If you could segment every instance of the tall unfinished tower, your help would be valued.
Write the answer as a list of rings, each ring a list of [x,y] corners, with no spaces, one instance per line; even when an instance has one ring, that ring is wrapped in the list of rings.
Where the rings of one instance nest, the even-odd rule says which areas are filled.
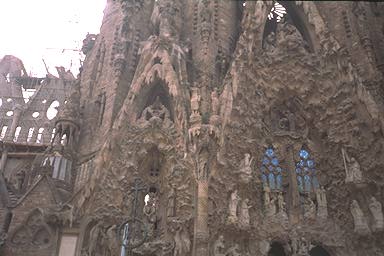
[[[108,0],[100,33],[85,38],[83,48],[86,58],[78,78],[50,78],[66,90],[60,101],[65,101],[54,120],[43,123],[50,129],[44,141],[15,141],[15,129],[22,120],[28,108],[12,104],[2,95],[0,113],[5,115],[13,108],[13,114],[7,118],[11,132],[1,135],[2,155],[0,169],[1,220],[0,255],[112,256],[116,255],[175,256],[309,256],[351,256],[384,255],[384,216],[384,161],[383,157],[384,111],[384,4],[376,2],[260,1],[204,0]],[[12,94],[17,86],[26,86],[6,79],[11,70],[2,62],[1,92]],[[38,84],[41,90],[52,85],[52,81]]]

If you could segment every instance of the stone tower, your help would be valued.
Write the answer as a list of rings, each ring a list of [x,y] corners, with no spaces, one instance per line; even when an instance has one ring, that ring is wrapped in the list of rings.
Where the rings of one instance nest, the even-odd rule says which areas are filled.
[[[66,103],[48,126],[55,129],[52,141],[30,156],[22,184],[18,188],[18,157],[29,144],[17,144],[14,138],[15,129],[27,108],[21,108],[15,124],[8,121],[13,133],[4,135],[1,171],[8,179],[0,178],[2,230],[1,248],[3,255],[65,255],[226,256],[250,255],[335,256],[384,255],[384,221],[382,205],[384,201],[383,147],[384,121],[383,67],[384,59],[384,5],[380,3],[358,2],[190,0],[108,0],[99,35],[87,35],[83,48],[86,58],[78,79],[50,78],[67,86]],[[13,144],[18,145],[18,154],[10,152]],[[5,77],[10,73],[5,64],[2,73]],[[13,81],[1,81],[8,86]]]

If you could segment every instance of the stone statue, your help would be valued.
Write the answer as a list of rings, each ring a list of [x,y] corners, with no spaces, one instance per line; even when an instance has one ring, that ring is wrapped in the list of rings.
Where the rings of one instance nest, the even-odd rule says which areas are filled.
[[[149,196],[147,203],[146,201],[146,203],[143,208],[143,213],[145,217],[145,221],[148,226],[148,236],[152,238],[153,234],[156,222],[157,222],[157,199],[155,193],[151,193],[147,195]]]
[[[369,204],[369,208],[372,215],[374,219],[373,227],[373,231],[383,231],[384,229],[384,218],[382,210],[382,205],[375,197],[371,197]]]
[[[164,127],[169,127],[171,122],[169,110],[161,103],[159,96],[157,96],[155,102],[151,105],[145,108],[142,113],[141,116],[140,121],[145,123],[148,122],[155,124],[160,124],[162,123]]]
[[[219,115],[219,107],[220,103],[219,101],[217,89],[215,88],[211,93],[211,99],[212,111],[212,115]]]
[[[320,219],[326,219],[328,215],[327,209],[327,205],[326,192],[324,188],[325,187],[322,187],[316,190],[317,212],[317,217]]]
[[[276,199],[272,196],[271,198],[270,188],[268,187],[264,187],[264,202],[265,212],[267,217],[271,217],[275,215],[276,213]]]
[[[357,233],[362,234],[366,234],[370,233],[369,227],[368,226],[367,221],[364,216],[364,214],[361,209],[357,201],[355,200],[353,200],[350,207],[350,210],[354,220],[354,231]]]
[[[237,207],[240,200],[237,190],[234,190],[231,194],[228,210],[229,210],[228,221],[230,223],[237,223],[238,219],[237,214]]]
[[[192,113],[191,114],[191,118],[200,116],[199,107],[200,102],[201,98],[199,93],[199,89],[195,87],[194,87],[190,89],[192,90],[191,101],[191,109]]]
[[[213,249],[213,256],[224,256],[226,255],[224,250],[225,250],[224,238],[223,235],[220,235],[218,239],[215,241]]]
[[[284,21],[285,22],[280,22],[278,23],[276,31],[277,35],[277,46],[280,48],[287,50],[294,51],[298,51],[301,53],[307,53],[306,49],[307,45],[305,41],[303,39],[300,33],[294,25],[288,22]]]
[[[240,165],[240,179],[245,183],[249,183],[252,177],[252,170],[251,166],[253,159],[250,155],[249,153],[246,153],[243,160]]]
[[[22,169],[20,170],[16,173],[15,178],[14,185],[17,190],[20,191],[22,190],[25,179],[25,175],[26,176],[25,170]]]
[[[184,229],[181,224],[179,224],[175,231],[174,239],[175,245],[174,252],[174,256],[183,256],[187,255],[190,250],[191,243],[188,232],[185,230]]]
[[[276,47],[276,34],[273,32],[272,32],[268,34],[264,40],[264,47],[266,52],[273,53],[275,51]]]
[[[90,230],[88,251],[88,255],[94,255],[97,250],[98,246],[100,243],[102,228],[102,224],[103,223],[99,222]]]
[[[349,157],[346,151],[342,148],[342,152],[344,163],[346,173],[346,177],[345,182],[348,183],[352,183],[350,182],[357,183],[362,183],[363,181],[362,173],[361,170],[360,165],[354,157]]]
[[[242,255],[240,251],[239,245],[236,242],[234,245],[227,250],[226,255],[229,256],[240,256]]]
[[[278,213],[281,219],[281,220],[286,221],[288,220],[288,217],[286,209],[286,204],[284,200],[284,197],[282,192],[279,192],[277,197],[278,209]]]
[[[250,219],[249,210],[252,206],[249,205],[249,199],[244,199],[241,204],[240,210],[239,223],[240,227],[245,228],[249,228],[250,226]]]
[[[307,219],[314,219],[316,215],[316,207],[314,203],[310,197],[308,196],[309,197],[305,197],[304,202],[304,218]]]
[[[175,187],[171,185],[170,187],[171,187],[170,191],[168,195],[167,215],[167,217],[174,217],[176,213],[176,189]]]

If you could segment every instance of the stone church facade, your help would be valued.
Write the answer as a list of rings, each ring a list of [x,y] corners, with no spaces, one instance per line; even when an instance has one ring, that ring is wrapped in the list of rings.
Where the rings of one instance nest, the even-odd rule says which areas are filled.
[[[58,67],[59,78],[48,74],[44,79],[27,76],[21,60],[9,55],[0,60],[1,125],[0,196],[0,255],[47,256],[110,256],[115,255],[176,256],[307,256],[349,256],[384,255],[384,163],[383,154],[384,138],[384,5],[380,2],[172,0],[108,0],[99,35],[87,35],[82,50],[86,56],[78,78]],[[23,100],[22,89],[36,90],[27,103]],[[59,114],[50,117],[48,111]]]

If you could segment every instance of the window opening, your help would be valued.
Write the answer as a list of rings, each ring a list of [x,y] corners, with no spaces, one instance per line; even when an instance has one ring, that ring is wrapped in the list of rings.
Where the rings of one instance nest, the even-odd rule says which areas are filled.
[[[1,139],[3,139],[5,136],[8,126],[3,126],[1,131],[0,138]]]
[[[36,142],[37,143],[41,143],[42,141],[42,137],[44,129],[45,128],[39,128],[37,137]]]
[[[307,150],[303,149],[302,148],[299,152],[299,159],[300,159],[296,164],[296,171],[298,186],[300,192],[310,192],[315,189],[319,188],[319,184],[316,176],[315,161],[311,158],[310,154]]]
[[[268,148],[265,152],[264,157],[262,161],[261,172],[263,185],[264,187],[268,187],[272,190],[282,190],[282,169],[279,164],[279,161],[277,157],[273,148]]]
[[[29,128],[27,139],[27,142],[31,142],[31,141],[34,131],[35,128]]]
[[[15,131],[14,137],[13,141],[16,142],[17,142],[19,136],[21,131],[21,127],[17,127]]]

